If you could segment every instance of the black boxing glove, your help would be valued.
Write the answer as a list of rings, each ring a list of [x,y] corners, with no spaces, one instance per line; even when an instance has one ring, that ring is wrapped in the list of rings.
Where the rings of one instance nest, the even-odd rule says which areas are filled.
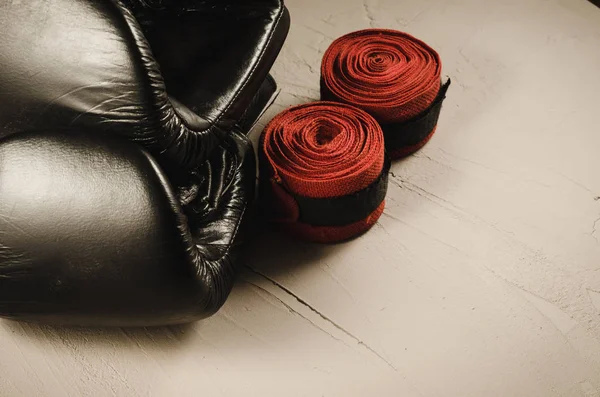
[[[145,146],[162,163],[192,169],[197,162],[205,160],[227,133],[242,117],[263,83],[288,31],[289,21],[285,7],[278,1],[231,2],[225,11],[218,1],[184,1],[187,7],[156,8],[156,4],[138,0],[31,0],[22,2],[0,1],[0,20],[0,138],[19,132],[45,128],[84,130],[88,129],[119,134]],[[249,10],[253,12],[246,18],[239,18]]]
[[[123,0],[133,11],[153,51],[155,58],[160,65],[169,93],[191,110],[225,127],[229,127],[238,122],[248,107],[251,96],[262,84],[263,88],[270,89],[270,83],[265,81],[265,77],[276,58],[286,36],[290,22],[289,13],[280,0]]]
[[[208,89],[217,98],[205,112],[180,93],[182,101],[168,93],[160,69],[169,70],[168,57],[164,57],[165,65],[158,63],[138,19],[150,17],[118,0],[32,0],[28,2],[0,2],[0,212],[0,316],[21,320],[60,324],[115,326],[148,326],[188,322],[208,316],[220,307],[232,288],[236,260],[241,248],[240,232],[254,194],[255,162],[253,151],[245,134],[263,109],[275,85],[267,73],[273,57],[258,56],[237,65],[229,76],[213,70],[225,90]],[[287,34],[287,24],[269,18],[261,19],[264,31],[249,52],[279,51],[280,42],[266,37]],[[286,15],[282,3],[262,1],[266,15]],[[189,89],[201,93],[202,87],[195,85]]]
[[[152,156],[135,144],[119,139],[92,134],[39,132],[15,134],[0,143],[0,316],[12,319],[57,324],[116,326],[146,326],[183,323],[203,318],[215,312],[228,296],[234,281],[236,256],[240,249],[238,238],[239,229],[254,193],[255,161],[251,146],[243,134],[232,133],[204,164],[195,169],[185,185],[173,186]]]

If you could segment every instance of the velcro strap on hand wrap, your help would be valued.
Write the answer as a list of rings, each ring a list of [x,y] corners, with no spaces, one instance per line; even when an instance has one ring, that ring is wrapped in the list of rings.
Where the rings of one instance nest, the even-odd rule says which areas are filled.
[[[261,180],[261,202],[263,211],[269,220],[282,224],[291,233],[306,240],[325,243],[345,240],[360,234],[369,229],[383,213],[390,161],[386,161],[382,129],[368,113],[348,105],[328,102],[316,102],[290,108],[276,116],[266,127],[260,142]]]
[[[342,36],[333,42],[324,55],[321,68],[321,96],[322,100],[341,102],[355,106],[368,112],[381,124],[384,132],[388,152],[393,159],[403,157],[416,151],[426,144],[434,133],[441,108],[450,80],[442,85],[440,75],[442,67],[440,57],[436,51],[423,42],[403,32],[383,29],[367,29]]]

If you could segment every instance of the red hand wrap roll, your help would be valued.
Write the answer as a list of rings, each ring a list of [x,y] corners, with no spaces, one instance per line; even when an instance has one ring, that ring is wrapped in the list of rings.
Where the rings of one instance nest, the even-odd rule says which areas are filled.
[[[366,112],[348,105],[328,102],[316,102],[290,108],[276,116],[266,127],[260,140],[261,188],[261,200],[263,212],[271,220],[282,224],[288,230],[297,236],[310,241],[321,242],[334,242],[348,239],[364,232],[374,224],[383,212],[389,166],[386,160],[382,131],[377,122]]]
[[[431,137],[435,131],[441,105],[449,82],[441,88],[440,75],[442,67],[440,57],[436,51],[423,42],[407,34],[398,31],[381,29],[367,29],[342,36],[333,42],[324,55],[321,68],[321,99],[350,104],[368,112],[382,125],[389,154],[395,158],[407,155],[421,148]]]

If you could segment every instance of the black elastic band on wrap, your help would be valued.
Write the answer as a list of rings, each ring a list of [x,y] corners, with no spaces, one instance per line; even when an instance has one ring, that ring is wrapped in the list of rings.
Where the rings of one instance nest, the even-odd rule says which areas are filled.
[[[391,151],[418,144],[424,140],[433,130],[436,125],[437,125],[443,102],[446,96],[447,91],[451,83],[449,78],[441,87],[437,96],[430,107],[415,117],[402,123],[384,124],[381,125],[384,133],[385,143],[387,149]]]
[[[385,198],[388,186],[388,177],[391,163],[387,155],[382,172],[376,180],[364,189],[349,195],[330,198],[314,198],[292,194],[299,208],[299,221],[303,223],[315,226],[345,226],[365,219],[379,207]]]

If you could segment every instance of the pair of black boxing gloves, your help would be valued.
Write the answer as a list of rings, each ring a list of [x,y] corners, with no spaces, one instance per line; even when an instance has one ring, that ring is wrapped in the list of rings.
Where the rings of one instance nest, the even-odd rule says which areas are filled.
[[[0,316],[12,319],[57,324],[113,326],[150,326],[189,322],[211,315],[222,305],[232,288],[245,221],[254,196],[256,173],[255,154],[246,135],[275,92],[275,83],[268,73],[288,33],[290,17],[281,0],[33,0],[24,2],[0,1]]]

